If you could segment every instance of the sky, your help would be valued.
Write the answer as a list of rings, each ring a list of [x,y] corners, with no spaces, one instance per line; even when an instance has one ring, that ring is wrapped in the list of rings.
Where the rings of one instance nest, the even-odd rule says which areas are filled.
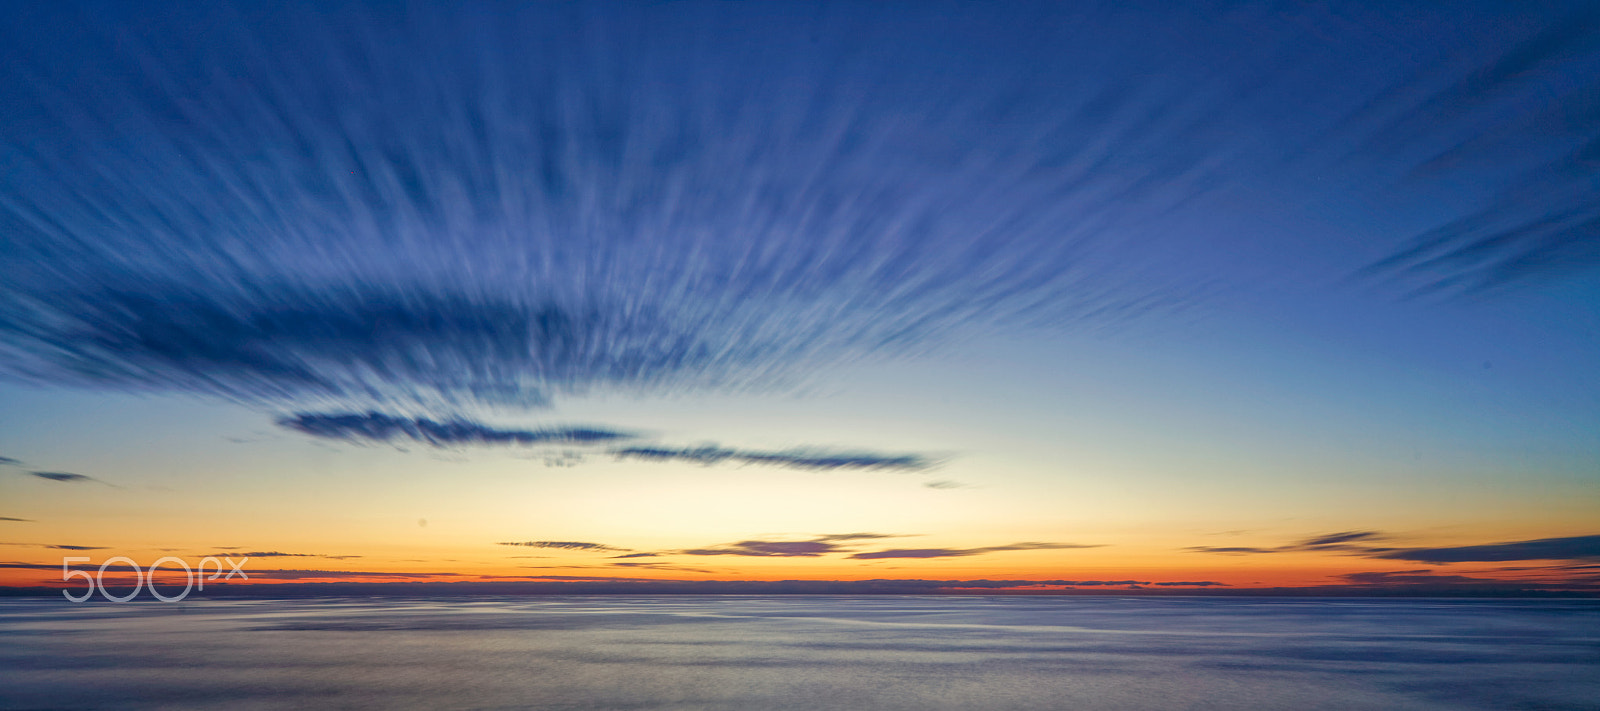
[[[0,5],[0,586],[61,586],[61,559],[247,558],[251,585],[456,583],[450,590],[704,590],[993,591],[1600,592],[1600,95],[1600,11],[1588,3],[1204,3],[175,3],[156,9],[116,3]]]

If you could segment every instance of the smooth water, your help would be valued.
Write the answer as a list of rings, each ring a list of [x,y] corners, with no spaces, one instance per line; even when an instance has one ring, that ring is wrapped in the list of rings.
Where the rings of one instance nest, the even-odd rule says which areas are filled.
[[[1600,709],[1600,601],[1043,597],[609,596],[571,597],[186,601],[174,604],[81,604],[39,599],[0,599],[0,708],[227,708],[863,709]]]

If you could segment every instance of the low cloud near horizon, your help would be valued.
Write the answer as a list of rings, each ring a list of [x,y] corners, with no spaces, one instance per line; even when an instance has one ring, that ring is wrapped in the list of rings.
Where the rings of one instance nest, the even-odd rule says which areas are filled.
[[[1387,540],[1390,536],[1374,531],[1350,531],[1313,537],[1301,541],[1272,548],[1197,546],[1184,549],[1192,552],[1237,555],[1272,554],[1290,552],[1329,552],[1378,559],[1399,560],[1437,564],[1553,560],[1600,560],[1600,535],[1553,538],[1474,545],[1435,547],[1412,547],[1370,546],[1364,542]]]
[[[1099,544],[1084,544],[1037,542],[1023,542],[1006,545],[963,549],[941,548],[917,549],[897,549],[853,554],[848,558],[855,559],[915,559],[961,557],[1008,551],[1073,549],[1103,547]]]
[[[790,541],[772,541],[750,540],[701,548],[661,552],[697,556],[714,556],[723,555],[761,557],[817,557],[827,554],[852,551],[849,542],[898,537],[891,534],[857,532],[842,534],[825,534],[808,540]]]
[[[499,542],[495,545],[505,546],[524,547],[597,552],[623,552],[631,549],[620,548],[598,543],[573,541],[523,541],[521,542]]]

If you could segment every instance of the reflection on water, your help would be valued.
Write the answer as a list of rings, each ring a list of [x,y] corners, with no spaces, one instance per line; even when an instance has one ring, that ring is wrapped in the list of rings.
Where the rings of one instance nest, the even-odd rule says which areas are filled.
[[[556,597],[395,600],[190,601],[174,604],[76,604],[36,599],[0,600],[0,706],[7,708],[218,707],[645,709],[1592,709],[1600,693],[1600,601],[1321,600],[1070,597],[679,597]]]

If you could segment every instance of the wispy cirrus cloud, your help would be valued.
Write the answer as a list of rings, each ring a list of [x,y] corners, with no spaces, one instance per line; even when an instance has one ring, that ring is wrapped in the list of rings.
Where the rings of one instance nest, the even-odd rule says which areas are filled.
[[[1096,259],[1092,236],[1115,216],[1131,221],[1209,185],[1187,170],[1153,167],[1115,153],[1092,158],[1115,183],[1086,186],[1072,147],[1129,135],[1073,109],[1096,97],[1120,105],[1122,93],[1025,82],[1021,73],[916,51],[861,61],[852,48],[884,26],[862,16],[820,36],[742,5],[716,10],[776,50],[749,56],[730,47],[698,50],[696,26],[661,20],[649,6],[618,8],[620,21],[595,23],[580,40],[561,9],[535,4],[493,17],[424,7],[414,23],[388,23],[359,8],[330,17],[271,5],[242,22],[223,8],[176,6],[139,17],[150,36],[185,37],[152,54],[138,42],[105,46],[68,13],[41,11],[35,20],[59,38],[48,46],[7,34],[8,59],[38,70],[5,85],[1,133],[16,147],[0,180],[0,229],[14,258],[0,263],[0,368],[15,378],[103,387],[195,392],[272,405],[317,401],[358,409],[396,403],[433,412],[540,403],[592,389],[781,387],[829,365],[909,351],[960,332],[1137,313],[1178,297],[1128,278],[1115,259]],[[114,116],[142,128],[136,136],[88,118],[43,125],[37,116]],[[1204,166],[1204,141],[1167,142],[1180,164]],[[80,75],[129,77],[91,92],[55,91]],[[1174,117],[1132,125],[1149,141],[1188,125]],[[951,92],[934,98],[925,91],[926,62],[941,65]],[[1017,66],[1074,66],[1056,52],[1029,51]],[[481,37],[472,53],[457,52],[461,36]],[[655,27],[650,43],[633,38],[634,25]],[[769,81],[776,71],[795,76],[794,87]],[[1013,16],[1018,31],[1036,31],[1039,23]],[[1085,136],[1041,146],[1042,136]],[[238,78],[218,92],[216,73]],[[735,99],[749,111],[717,109]]]
[[[1086,544],[1035,542],[1022,542],[1006,545],[962,549],[950,548],[902,549],[896,549],[858,553],[848,556],[852,559],[894,559],[899,558],[916,559],[962,557],[1009,551],[1047,550],[1093,548],[1103,546],[1096,544]]]
[[[1351,118],[1378,125],[1364,147],[1372,151],[1411,157],[1410,182],[1434,182],[1497,164],[1518,166],[1518,173],[1487,199],[1474,202],[1475,208],[1415,237],[1409,244],[1369,266],[1363,273],[1397,278],[1421,285],[1419,291],[1475,292],[1588,270],[1600,264],[1600,208],[1592,198],[1594,179],[1600,172],[1600,102],[1590,84],[1572,84],[1572,89],[1543,94],[1537,104],[1485,125],[1505,99],[1583,71],[1592,72],[1600,53],[1600,10],[1590,4],[1544,25],[1505,51],[1483,58],[1476,70],[1431,93],[1413,86],[1412,104],[1400,109],[1392,104],[1403,91]],[[1532,134],[1544,137],[1546,150],[1528,151]],[[1458,135],[1455,143],[1440,147],[1439,135]],[[1496,125],[1496,129],[1475,134],[1486,125]]]
[[[13,517],[0,517],[0,521],[11,522],[32,522],[32,520],[28,519]]]
[[[780,387],[842,362],[907,353],[965,334],[1117,319],[1187,300],[1222,262],[1198,260],[1191,274],[1150,265],[1149,216],[1178,213],[1229,187],[1317,184],[1305,200],[1355,200],[1406,175],[1448,175],[1506,187],[1495,200],[1447,200],[1441,226],[1383,262],[1383,270],[1493,284],[1594,265],[1594,99],[1595,13],[1579,10],[1546,32],[1489,15],[1474,22],[1517,26],[1514,46],[1479,49],[1451,44],[1473,31],[1415,33],[1463,14],[1419,8],[1420,19],[1361,32],[1398,39],[1376,44],[1340,33],[1289,63],[1272,48],[1303,40],[1306,24],[1350,26],[1329,9],[1196,11],[1191,37],[1158,58],[1141,50],[1152,23],[1137,11],[1079,15],[1076,9],[902,8],[896,22],[859,8],[819,14],[807,24],[760,3],[718,5],[706,19],[741,28],[745,41],[705,45],[701,26],[651,4],[627,5],[573,33],[563,7],[538,3],[491,15],[426,6],[400,24],[358,7],[331,16],[277,3],[240,17],[229,7],[186,3],[139,15],[138,31],[183,42],[107,44],[76,10],[46,7],[24,22],[0,23],[7,63],[30,68],[0,88],[8,150],[0,201],[0,372],[46,383],[201,393],[282,407],[315,401],[357,410],[396,403],[434,413],[540,403],[586,390]],[[1417,66],[1442,52],[1477,63],[1441,78]],[[1317,149],[1347,155],[1337,172],[1284,159]],[[83,76],[127,77],[86,91],[59,91]],[[1367,67],[1334,93],[1323,82],[1355,62]]]

